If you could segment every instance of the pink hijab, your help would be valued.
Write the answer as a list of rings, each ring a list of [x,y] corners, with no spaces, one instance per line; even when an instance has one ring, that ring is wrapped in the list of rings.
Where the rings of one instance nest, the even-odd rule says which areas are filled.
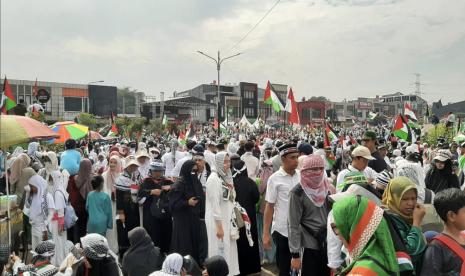
[[[111,195],[111,193],[115,191],[115,184],[122,171],[122,163],[120,157],[116,155],[114,155],[110,157],[109,162],[109,164],[112,159],[117,161],[117,166],[113,169],[112,170],[108,164],[108,166],[106,171],[102,175],[105,181],[105,187],[104,189],[107,194]]]
[[[318,155],[311,154],[305,157],[302,162],[301,173],[301,179],[300,184],[308,198],[314,203],[316,207],[321,207],[324,203],[327,195],[335,192],[335,188],[331,184],[327,178],[325,174],[324,167],[324,161],[322,157]],[[320,170],[310,170],[315,168],[323,168]]]

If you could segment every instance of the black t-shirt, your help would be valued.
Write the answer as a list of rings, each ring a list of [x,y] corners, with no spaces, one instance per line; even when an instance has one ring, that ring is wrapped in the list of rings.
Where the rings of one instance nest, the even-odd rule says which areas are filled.
[[[374,170],[378,173],[379,173],[388,168],[388,166],[383,157],[381,157],[380,153],[377,151],[376,151],[372,153],[372,157],[376,158],[376,160],[370,160],[368,164],[368,166]]]
[[[421,273],[422,276],[439,276],[443,275],[452,276],[459,276],[461,271],[462,261],[455,253],[445,246],[439,241],[433,240],[428,246],[424,256],[422,268]],[[465,244],[460,246],[465,249]]]

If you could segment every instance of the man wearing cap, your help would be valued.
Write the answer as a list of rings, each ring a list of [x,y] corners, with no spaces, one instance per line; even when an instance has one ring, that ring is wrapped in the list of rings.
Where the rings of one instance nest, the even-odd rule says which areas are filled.
[[[172,181],[164,177],[165,166],[160,162],[156,162],[151,164],[150,164],[148,177],[144,179],[138,192],[139,201],[145,200],[143,204],[143,226],[147,231],[151,238],[155,246],[159,247],[163,254],[168,254],[171,238],[172,226],[171,228],[172,220],[169,210],[168,194],[171,188]]]
[[[377,141],[377,136],[375,132],[371,131],[366,131],[362,140],[362,144],[369,149],[373,158],[369,161],[368,166],[370,167],[378,173],[386,169],[388,169],[387,163],[385,161],[381,156],[376,147]]]
[[[279,148],[279,153],[282,161],[282,165],[278,171],[272,174],[268,180],[266,194],[265,198],[266,202],[264,214],[263,245],[265,250],[271,250],[270,226],[273,239],[276,246],[276,257],[277,265],[280,271],[279,275],[288,276],[290,272],[291,255],[288,242],[289,191],[300,182],[300,174],[297,170],[299,152],[295,144],[285,144]]]
[[[434,163],[431,169],[427,172],[425,180],[426,187],[436,193],[445,189],[452,188],[460,188],[459,180],[457,175],[452,172],[452,164],[450,150],[440,149],[433,160]]]
[[[370,151],[367,147],[363,146],[357,146],[352,152],[352,164],[349,165],[348,168],[343,170],[338,174],[336,183],[336,189],[338,192],[342,190],[344,182],[344,177],[350,172],[363,172],[367,179],[370,184],[376,177],[376,172],[372,168],[368,167],[368,161],[375,159],[371,156]]]

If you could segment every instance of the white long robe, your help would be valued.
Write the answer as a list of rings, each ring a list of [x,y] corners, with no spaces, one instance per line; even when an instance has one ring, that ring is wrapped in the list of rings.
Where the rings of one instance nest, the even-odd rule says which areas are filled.
[[[239,267],[237,245],[236,240],[231,239],[231,220],[234,206],[232,202],[228,200],[223,200],[222,195],[222,181],[216,173],[212,173],[209,177],[206,183],[206,206],[205,221],[207,230],[208,242],[208,256],[211,257],[217,255],[221,255],[219,248],[220,242],[216,235],[216,220],[221,220],[224,233],[223,241],[224,247],[224,254],[223,256],[228,264],[229,268],[229,275],[236,275],[240,274]]]

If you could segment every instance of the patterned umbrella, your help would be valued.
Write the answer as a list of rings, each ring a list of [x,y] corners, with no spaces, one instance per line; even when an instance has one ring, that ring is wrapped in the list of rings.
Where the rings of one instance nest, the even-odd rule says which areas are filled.
[[[27,142],[34,139],[40,140],[43,139],[57,138],[59,135],[51,130],[45,125],[38,121],[28,117],[23,116],[9,115],[0,115],[0,147],[2,148],[7,147],[21,143]]]
[[[78,124],[72,121],[65,121],[63,122],[58,122],[50,126],[50,127],[53,131],[59,135],[59,137],[60,138],[51,140],[51,142],[56,144],[59,143],[64,143],[66,140],[71,138],[76,140],[80,139],[84,137],[88,134],[88,127],[83,125]]]

